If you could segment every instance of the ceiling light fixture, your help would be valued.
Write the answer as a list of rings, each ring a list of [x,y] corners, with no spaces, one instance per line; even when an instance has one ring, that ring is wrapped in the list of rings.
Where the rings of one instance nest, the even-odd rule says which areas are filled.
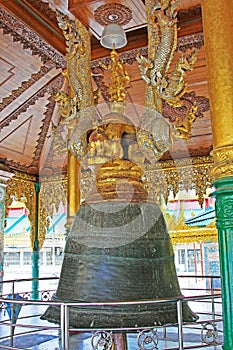
[[[122,48],[122,47],[126,46],[127,42],[127,40],[125,32],[123,28],[119,24],[115,23],[111,23],[111,24],[106,25],[102,33],[102,35],[100,41],[101,45],[106,48],[111,49],[115,48],[116,49]]]
[[[111,49],[118,49],[126,46],[127,42],[125,31],[122,27],[128,25],[132,18],[132,13],[130,9],[124,5],[116,3],[109,4],[105,4],[99,7],[95,10],[94,17],[97,23],[104,27],[100,40],[101,45],[106,48]]]

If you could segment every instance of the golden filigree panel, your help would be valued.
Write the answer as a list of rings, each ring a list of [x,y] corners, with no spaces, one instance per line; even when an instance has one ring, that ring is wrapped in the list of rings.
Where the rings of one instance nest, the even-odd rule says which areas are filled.
[[[178,193],[179,189],[195,189],[198,199],[199,204],[202,205],[203,203],[207,188],[210,188],[212,183],[212,179],[209,173],[213,165],[213,160],[209,157],[199,157],[195,158],[187,158],[179,160],[171,160],[157,163],[155,167],[148,166],[144,175],[146,186],[154,199],[158,201],[162,195],[167,203],[169,192],[172,191],[174,196]]]
[[[65,177],[54,176],[49,178],[43,178],[40,189],[38,206],[39,214],[38,233],[39,249],[41,249],[43,245],[50,222],[49,221],[49,216],[53,217],[54,212],[59,210],[60,203],[66,204],[67,191],[66,186],[67,181]],[[6,191],[6,208],[8,208],[12,202],[13,199],[23,201],[25,204],[29,212],[28,218],[30,223],[30,236],[31,246],[33,249],[35,240],[36,196],[36,191],[35,189],[36,177],[16,172],[15,176],[8,181]]]
[[[30,224],[30,230],[31,246],[34,241],[35,233],[35,221],[36,199],[36,193],[34,185],[36,178],[32,176],[18,172],[16,172],[14,177],[9,180],[7,184],[6,191],[6,208],[8,208],[14,199],[20,201],[24,202],[29,212],[28,217]]]
[[[66,205],[67,193],[67,178],[64,176],[54,176],[50,177],[43,177],[41,184],[40,197],[41,205],[46,211],[48,216],[53,217],[54,212],[59,210],[60,203],[61,204]]]

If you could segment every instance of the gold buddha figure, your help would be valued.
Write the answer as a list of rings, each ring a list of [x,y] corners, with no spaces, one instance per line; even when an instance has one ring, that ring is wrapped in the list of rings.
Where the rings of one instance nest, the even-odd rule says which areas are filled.
[[[142,167],[145,159],[144,155],[140,151],[139,147],[136,141],[136,132],[135,127],[125,115],[117,113],[110,113],[104,117],[103,124],[87,132],[87,147],[88,149],[86,157],[87,164],[96,167],[95,173],[96,179],[96,191],[85,199],[89,202],[96,202],[100,200],[140,201],[144,202],[147,198],[148,194],[144,187],[142,180],[143,171]]]

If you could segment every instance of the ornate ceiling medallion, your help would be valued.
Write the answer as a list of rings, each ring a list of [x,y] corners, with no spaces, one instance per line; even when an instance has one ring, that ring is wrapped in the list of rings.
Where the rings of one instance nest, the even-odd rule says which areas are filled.
[[[102,25],[105,26],[109,24],[114,23],[118,24],[122,26],[128,24],[132,18],[132,13],[130,9],[124,5],[116,3],[112,3],[110,4],[106,4],[101,6],[96,9],[94,13],[94,17],[96,21],[97,22]]]

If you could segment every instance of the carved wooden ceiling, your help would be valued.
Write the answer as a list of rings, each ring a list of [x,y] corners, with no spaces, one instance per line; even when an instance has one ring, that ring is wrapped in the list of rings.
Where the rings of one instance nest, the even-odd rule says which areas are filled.
[[[105,78],[99,64],[100,59],[108,61],[109,51],[100,45],[99,38],[106,20],[113,14],[118,17],[127,33],[128,42],[127,46],[120,50],[121,56],[125,61],[127,70],[131,78],[131,83],[128,93],[127,100],[129,104],[140,106],[144,105],[145,84],[141,78],[135,57],[138,52],[146,55],[147,45],[147,32],[145,18],[145,1],[137,0],[114,1],[54,0],[0,0],[1,7],[0,28],[1,47],[0,52],[0,138],[1,142],[0,157],[10,168],[31,174],[39,175],[45,173],[62,172],[66,170],[66,155],[57,155],[53,148],[52,123],[57,124],[59,120],[58,108],[54,99],[55,94],[64,87],[64,79],[61,73],[65,65],[65,41],[62,33],[57,24],[56,8],[73,19],[77,17],[90,31],[92,46],[92,68],[94,85],[101,86]],[[209,155],[212,145],[212,137],[209,106],[204,40],[201,15],[201,0],[178,0],[179,11],[178,16],[178,48],[179,54],[193,47],[199,48],[196,65],[193,71],[187,74],[188,87],[184,105],[180,110],[175,111],[165,105],[164,112],[164,117],[171,120],[177,115],[184,113],[185,108],[189,108],[192,101],[197,100],[199,114],[193,126],[191,141],[176,141],[169,151],[164,155],[162,159]],[[104,91],[101,98],[101,104],[106,104]]]

